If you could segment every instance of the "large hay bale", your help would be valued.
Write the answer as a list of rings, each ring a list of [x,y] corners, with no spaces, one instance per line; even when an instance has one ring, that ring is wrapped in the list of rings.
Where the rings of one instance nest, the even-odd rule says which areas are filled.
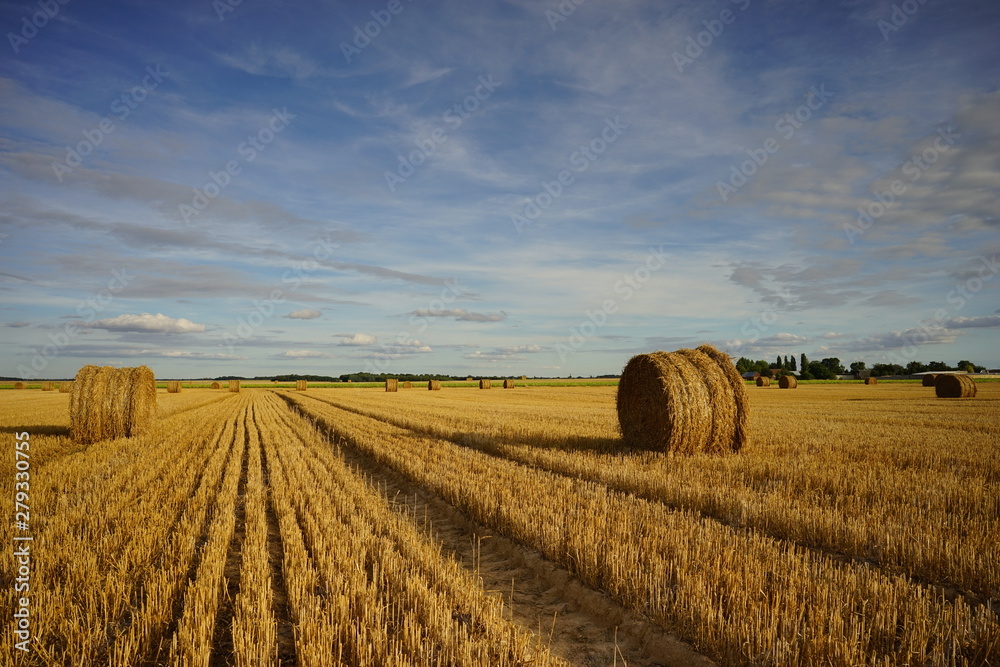
[[[515,381],[512,379],[505,379],[503,382],[503,387],[504,389],[508,389],[515,388]]]
[[[180,393],[181,389],[181,381],[167,381],[167,393]]]
[[[51,381],[45,381],[41,383],[41,391],[54,391],[55,383]]]
[[[766,387],[770,386],[770,378],[765,377],[761,376],[761,377],[756,378],[756,386],[761,387]]]
[[[408,388],[412,388],[412,382],[410,381],[404,381],[402,385],[402,386],[404,389]]]
[[[624,440],[629,446],[682,453],[738,451],[746,443],[749,414],[749,400],[742,380],[728,356],[707,344],[695,350],[686,349],[671,353],[661,351],[634,356],[625,367],[618,386],[617,405],[620,426]]]
[[[490,389],[491,387],[491,380],[487,379],[480,379],[479,382],[479,389]]]
[[[15,382],[14,387],[12,387],[16,390],[23,390],[27,388],[27,386],[25,382]]]
[[[212,382],[210,386],[211,389],[221,389],[221,383],[217,382]]]
[[[58,389],[59,393],[69,393],[72,391],[73,383],[71,382],[61,382]]]
[[[437,391],[441,390],[441,380],[428,380],[428,390]]]
[[[797,377],[790,375],[782,375],[779,379],[779,388],[784,389],[797,388]]]
[[[922,386],[929,386],[933,387],[936,386],[936,379],[938,376],[934,374],[927,374],[922,377]]]
[[[143,433],[153,425],[156,415],[156,385],[154,373],[146,366],[118,369],[108,366],[102,367],[87,365],[78,372],[70,393],[70,431],[72,439],[82,443],[91,443],[106,439],[130,437]]]
[[[241,387],[240,380],[228,380],[228,390],[233,393],[240,393]]]
[[[935,391],[937,397],[946,398],[971,398],[976,396],[977,390],[975,381],[967,375],[942,374],[938,376],[935,382]]]
[[[304,380],[296,380],[296,391],[306,391],[308,386],[308,381]]]
[[[867,377],[869,378],[865,378],[864,384],[867,385],[877,385],[878,383],[878,379],[874,377]]]
[[[385,382],[385,392],[398,392],[398,379],[388,378]]]

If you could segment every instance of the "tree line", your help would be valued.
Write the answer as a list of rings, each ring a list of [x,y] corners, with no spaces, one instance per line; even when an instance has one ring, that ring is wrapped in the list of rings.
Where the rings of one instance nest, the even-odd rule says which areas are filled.
[[[795,356],[778,356],[773,364],[765,360],[752,360],[742,356],[735,364],[739,373],[756,372],[765,377],[771,377],[796,371],[798,379],[834,379],[839,375],[858,375],[861,371],[869,370],[865,362],[857,361],[850,363],[849,370],[844,367],[839,358],[832,357],[811,362],[803,352],[797,362]],[[873,364],[869,373],[875,377],[897,375],[909,375],[924,372],[961,371],[972,373],[987,370],[984,366],[977,365],[967,360],[962,360],[954,367],[940,361],[923,362],[913,361],[906,365],[879,363]]]

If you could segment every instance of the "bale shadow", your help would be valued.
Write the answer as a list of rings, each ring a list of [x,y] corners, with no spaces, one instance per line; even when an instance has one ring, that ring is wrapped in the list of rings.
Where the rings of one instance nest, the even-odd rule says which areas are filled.
[[[0,427],[0,432],[9,433],[17,433],[26,432],[32,435],[43,435],[64,436],[68,437],[71,429],[67,426],[61,426],[49,424],[43,425],[7,426]]]

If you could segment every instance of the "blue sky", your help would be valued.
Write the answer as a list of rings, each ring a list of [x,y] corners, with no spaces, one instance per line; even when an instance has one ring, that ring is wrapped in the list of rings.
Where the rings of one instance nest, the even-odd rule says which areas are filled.
[[[632,354],[712,343],[738,356],[806,355],[872,363],[964,359],[1000,368],[1000,5],[994,2],[638,2],[420,2],[98,2],[2,3],[0,21],[5,37],[0,67],[0,376],[70,377],[84,363],[149,365],[162,377],[373,371],[509,375],[617,374]]]

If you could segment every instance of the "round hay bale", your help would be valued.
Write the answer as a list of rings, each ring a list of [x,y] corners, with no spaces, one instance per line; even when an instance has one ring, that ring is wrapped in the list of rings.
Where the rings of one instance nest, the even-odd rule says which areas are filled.
[[[512,379],[505,379],[503,382],[503,387],[504,389],[508,389],[515,388],[515,381]]]
[[[304,380],[296,380],[296,391],[306,391],[308,386],[308,381]]]
[[[51,381],[46,381],[41,383],[41,391],[53,391],[55,387],[55,383]]]
[[[167,393],[180,393],[181,389],[181,381],[167,381]]]
[[[389,378],[391,379],[386,379],[385,384],[385,392],[398,392],[398,379]]]
[[[437,391],[441,390],[441,380],[429,380],[427,388],[432,391]]]
[[[402,386],[404,389],[408,388],[412,388],[412,382],[410,381],[404,381],[402,385]]]
[[[938,376],[934,374],[927,374],[922,377],[922,386],[930,386],[932,387],[936,386],[936,379]]]
[[[790,375],[782,375],[779,379],[778,383],[780,389],[792,389],[797,388],[797,377]]]
[[[522,375],[521,378],[522,381],[528,380],[527,379],[526,375]]]
[[[481,379],[479,382],[479,388],[482,389],[490,389],[491,387],[491,380],[487,379]]]
[[[353,380],[351,379],[349,379],[345,382],[349,383],[353,383]]]
[[[240,393],[241,387],[240,380],[228,380],[228,388],[229,392],[236,393]]]
[[[23,390],[27,388],[27,386],[25,382],[15,382],[13,388],[16,390]]]
[[[60,384],[58,389],[59,393],[70,393],[72,389],[73,383],[71,382],[64,382]]]
[[[118,369],[108,366],[101,367],[90,365],[79,370],[70,392],[70,434],[75,441],[88,444],[102,440],[140,435],[152,426],[156,416],[156,385],[154,373],[146,366]]]
[[[976,396],[977,390],[975,381],[967,375],[942,374],[936,377],[935,388],[936,396],[942,398],[971,398]]]
[[[770,378],[765,377],[761,376],[761,377],[756,378],[756,386],[761,387],[766,387],[770,386]]]
[[[671,353],[661,351],[634,356],[625,367],[618,386],[617,405],[620,427],[625,442],[631,446],[657,450],[684,453],[738,451],[746,442],[749,406],[742,380],[728,356],[706,344],[695,350],[686,349]]]
[[[864,384],[867,385],[877,385],[878,383],[878,379],[874,377],[867,377],[869,378],[865,378]]]
[[[221,383],[217,382],[212,382],[210,386],[211,389],[221,389]]]
[[[466,381],[470,382],[474,381],[474,378],[470,377],[467,377]]]

